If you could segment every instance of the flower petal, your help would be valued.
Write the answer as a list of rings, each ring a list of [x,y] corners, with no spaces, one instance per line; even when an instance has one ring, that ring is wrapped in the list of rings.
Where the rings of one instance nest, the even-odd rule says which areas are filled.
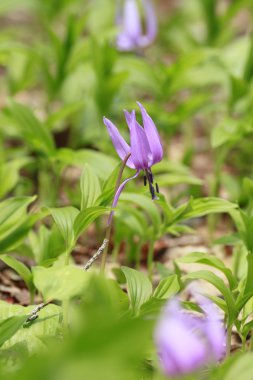
[[[201,300],[200,305],[204,311],[206,315],[206,322],[204,326],[204,330],[210,345],[210,359],[220,360],[220,359],[224,358],[226,351],[226,336],[224,326],[222,323],[220,314],[219,314],[216,306],[212,302],[205,298],[204,300]]]
[[[142,30],[140,16],[137,1],[135,0],[125,0],[124,8],[123,12],[123,31],[122,29],[123,34],[127,35],[133,41],[137,41],[140,37],[142,33]]]
[[[207,354],[206,348],[204,342],[197,334],[194,327],[198,329],[198,325],[189,328],[188,317],[190,316],[184,313],[177,301],[172,300],[164,310],[157,325],[155,332],[155,339],[162,366],[166,374],[170,376],[184,374],[191,372],[201,367],[205,363]]]
[[[159,135],[156,127],[153,121],[141,103],[137,102],[137,103],[140,108],[142,116],[144,129],[145,131],[150,148],[153,158],[153,164],[157,163],[161,161],[163,156],[163,150]]]
[[[132,111],[131,113],[126,110],[124,110],[124,113],[127,124],[130,130],[132,118],[135,116],[135,111]]]
[[[122,33],[118,35],[116,45],[117,43],[117,48],[121,51],[131,51],[135,49],[136,47],[135,43],[133,42],[131,38],[130,38],[125,34]]]
[[[108,132],[110,136],[114,146],[121,160],[124,160],[125,158],[131,151],[130,147],[126,142],[119,132],[116,126],[108,119],[104,117],[103,120],[104,123],[107,128]],[[135,168],[135,166],[131,157],[130,157],[127,162],[127,166],[133,169]]]
[[[157,32],[157,19],[152,1],[150,0],[143,0],[143,7],[145,11],[146,23],[146,35],[142,36],[139,40],[139,46],[144,47],[150,45],[154,40],[156,36]]]
[[[131,116],[131,120],[128,125],[129,125],[130,131],[131,153],[131,157],[136,169],[146,169],[151,167],[153,163],[153,159],[148,140],[143,128],[137,123],[135,116],[135,112],[133,112]]]

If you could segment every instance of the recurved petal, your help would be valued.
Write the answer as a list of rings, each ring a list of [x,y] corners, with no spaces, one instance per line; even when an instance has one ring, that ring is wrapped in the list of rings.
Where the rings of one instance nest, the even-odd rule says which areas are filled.
[[[121,51],[131,51],[135,49],[136,47],[136,45],[130,37],[123,33],[122,33],[118,35],[117,40],[117,48]]]
[[[203,309],[206,315],[206,319],[205,323],[203,327],[209,343],[210,347],[209,351],[211,360],[219,360],[225,357],[226,349],[226,335],[224,326],[221,320],[221,316],[218,312],[217,306],[210,301],[206,299],[200,301],[201,308]]]
[[[188,327],[187,315],[183,315],[177,312],[176,314],[164,315],[158,322],[155,333],[155,339],[162,367],[167,375],[171,376],[189,373],[203,366],[206,360],[206,348],[204,343],[195,331],[196,330]]]
[[[108,119],[104,117],[103,120],[104,123],[107,128],[109,134],[111,138],[113,144],[121,160],[124,160],[125,158],[131,151],[130,147],[126,142],[119,132],[116,126]],[[131,155],[128,160],[126,165],[131,168],[134,169],[135,167]]]
[[[130,37],[133,41],[135,41],[139,39],[142,33],[142,30],[140,16],[137,1],[135,0],[125,0],[124,8],[123,25],[123,33]]]
[[[163,156],[163,150],[159,135],[156,127],[153,121],[145,109],[140,102],[136,102],[140,108],[142,116],[144,129],[145,131],[150,148],[153,158],[153,164],[160,162]]]
[[[131,116],[131,119],[129,123],[130,132],[131,152],[131,157],[136,169],[146,169],[151,167],[153,163],[153,159],[148,140],[143,128],[137,123],[134,111]]]
[[[142,36],[139,41],[139,45],[143,47],[147,46],[152,43],[156,36],[157,32],[157,18],[154,7],[152,1],[153,0],[142,0],[143,6],[145,11],[146,23],[146,35]]]

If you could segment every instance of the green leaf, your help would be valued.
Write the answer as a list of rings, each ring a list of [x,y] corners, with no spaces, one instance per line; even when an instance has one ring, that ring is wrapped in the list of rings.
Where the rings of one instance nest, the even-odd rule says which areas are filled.
[[[159,299],[167,299],[171,297],[171,296],[175,294],[180,290],[180,286],[177,275],[175,274],[176,275],[171,275],[170,277],[162,279],[158,285],[154,292],[153,297]]]
[[[68,265],[70,266],[57,266],[49,268],[40,267],[38,266],[33,268],[34,282],[36,287],[43,295],[46,302],[55,299],[63,301],[74,297],[83,294],[83,293],[89,282],[91,275],[82,269],[75,266]]]
[[[1,255],[0,258],[3,262],[17,272],[24,281],[31,292],[33,292],[34,288],[32,274],[28,267],[14,257],[9,255]]]
[[[209,255],[205,253],[198,252],[195,252],[188,254],[176,260],[178,264],[179,263],[196,263],[205,264],[207,265],[218,269],[225,274],[229,282],[231,289],[233,289],[237,286],[237,282],[232,273],[231,270],[224,265],[223,261],[218,258],[214,256]]]
[[[29,352],[40,351],[45,347],[39,338],[42,336],[54,336],[56,332],[59,327],[60,313],[60,307],[52,304],[50,304],[40,311],[39,316],[39,321],[31,324],[28,328],[20,328],[16,333],[16,334],[6,341],[2,347],[2,349],[8,349],[16,344],[21,342],[26,344]],[[35,306],[33,305],[25,307],[18,305],[13,305],[3,301],[0,301],[0,320],[6,319],[12,317],[20,317],[24,318],[25,314],[27,316],[33,310]]]
[[[74,223],[76,218],[79,213],[79,210],[73,207],[69,206],[68,207],[58,208],[49,208],[49,210],[66,244],[68,248],[71,248],[75,242],[74,227]]]
[[[224,297],[227,307],[228,311],[229,323],[232,324],[237,314],[236,305],[235,306],[235,301],[231,292],[227,286],[225,284],[222,279],[215,275],[214,273],[207,271],[201,270],[203,271],[199,271],[187,274],[188,275],[183,276],[183,281],[194,280],[200,279],[205,280],[210,283],[218,289]]]
[[[81,199],[81,210],[94,206],[98,197],[99,197],[101,193],[101,189],[99,180],[97,176],[94,172],[90,165],[86,164],[82,173],[80,182],[82,198]]]
[[[19,170],[24,166],[32,160],[30,159],[25,157],[15,160],[9,161],[0,165],[0,198],[4,197],[8,192],[12,190],[17,183],[19,178]]]
[[[83,163],[89,164],[93,169],[94,167],[95,172],[100,178],[105,180],[115,167],[117,161],[111,157],[107,155],[97,151],[86,149],[75,151],[67,148],[58,149],[55,153],[54,159],[63,163],[66,165],[74,165],[83,168]]]
[[[49,115],[49,116],[47,119],[46,124],[50,127],[51,127],[57,124],[62,121],[66,120],[67,118],[75,113],[83,107],[84,105],[83,101],[78,101],[80,102],[76,102],[69,104],[64,105],[64,106],[55,112]]]
[[[215,213],[222,213],[229,212],[234,209],[238,207],[236,204],[230,202],[223,199],[217,198],[201,198],[199,199],[195,199],[190,201],[189,206],[179,217],[177,220],[184,220],[192,218],[197,217],[203,216]]]
[[[10,198],[0,203],[0,251],[5,253],[10,250],[17,246],[20,242],[27,234],[35,222],[39,217],[39,215],[27,215],[27,208],[37,197],[16,197],[14,198]]]
[[[133,193],[122,193],[120,199],[120,201],[135,203],[136,204],[144,210],[150,217],[153,225],[158,231],[162,223],[159,211],[154,202],[150,199],[151,198],[144,195]]]
[[[127,267],[121,267],[122,270],[126,278],[127,284],[128,295],[130,300],[131,308],[136,315],[139,311],[141,306],[151,297],[152,291],[152,285],[150,281],[147,276],[143,273]]]
[[[8,340],[13,336],[14,336],[19,329],[23,326],[23,324],[27,318],[26,314],[25,316],[13,316],[0,321],[0,347]]]
[[[77,216],[74,222],[74,234],[75,242],[79,237],[86,229],[86,228],[100,216],[104,214],[110,210],[110,208],[97,206],[98,207],[94,207],[88,208],[80,212]]]
[[[174,186],[179,184],[183,184],[196,185],[201,186],[203,182],[200,179],[189,174],[183,174],[173,173],[171,174],[164,174],[156,175],[155,179],[159,185],[160,186]]]
[[[245,352],[242,354],[234,355],[229,358],[221,367],[215,370],[213,376],[211,376],[211,380],[215,380],[219,379],[226,380],[233,380],[237,379],[244,380],[248,380],[252,379],[252,369],[253,353],[249,352]]]
[[[33,113],[28,107],[13,101],[7,111],[9,114],[22,138],[23,138],[30,147],[32,149],[36,151],[41,152],[49,156],[53,154],[55,148],[53,138],[48,129],[37,119]]]

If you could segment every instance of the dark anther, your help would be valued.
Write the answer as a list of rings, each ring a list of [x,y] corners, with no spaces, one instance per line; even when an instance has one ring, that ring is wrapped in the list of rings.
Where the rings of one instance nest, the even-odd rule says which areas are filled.
[[[148,185],[147,184],[147,178],[145,174],[144,176],[144,186]]]
[[[159,193],[160,191],[159,192],[159,187],[157,183],[155,184],[156,188],[156,192]]]

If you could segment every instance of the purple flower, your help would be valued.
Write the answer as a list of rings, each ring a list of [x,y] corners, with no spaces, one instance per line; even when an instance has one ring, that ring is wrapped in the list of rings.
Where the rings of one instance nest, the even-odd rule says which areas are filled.
[[[127,166],[137,170],[134,176],[124,181],[120,186],[114,198],[113,207],[115,207],[121,192],[128,181],[138,176],[141,170],[143,170],[145,174],[144,179],[144,185],[148,180],[150,192],[152,196],[152,200],[156,198],[155,192],[159,193],[159,189],[156,183],[154,187],[153,175],[151,169],[153,165],[161,161],[163,155],[163,151],[160,139],[155,124],[144,108],[138,101],[137,103],[141,111],[143,123],[143,127],[136,121],[135,111],[130,112],[124,111],[127,124],[130,131],[130,147],[119,132],[116,126],[108,119],[104,117],[103,121],[108,131],[115,148],[120,158],[124,160],[127,155],[132,154],[127,161]]]
[[[193,372],[213,362],[218,361],[224,357],[226,344],[225,330],[223,325],[220,320],[216,306],[208,300],[202,301],[200,305],[205,314],[201,317],[187,312],[182,309],[177,299],[172,299],[167,305],[161,315],[155,331],[155,340],[162,369],[169,376],[173,376],[182,375]]]
[[[142,5],[144,12],[145,20],[145,31],[143,30],[141,17],[137,0],[124,0],[124,4],[118,6],[118,11],[116,21],[117,25],[121,28],[117,40],[117,45],[119,50],[124,51],[130,51],[145,47],[151,44],[155,38],[157,33],[157,21],[155,13],[152,2],[152,0],[142,0]]]

